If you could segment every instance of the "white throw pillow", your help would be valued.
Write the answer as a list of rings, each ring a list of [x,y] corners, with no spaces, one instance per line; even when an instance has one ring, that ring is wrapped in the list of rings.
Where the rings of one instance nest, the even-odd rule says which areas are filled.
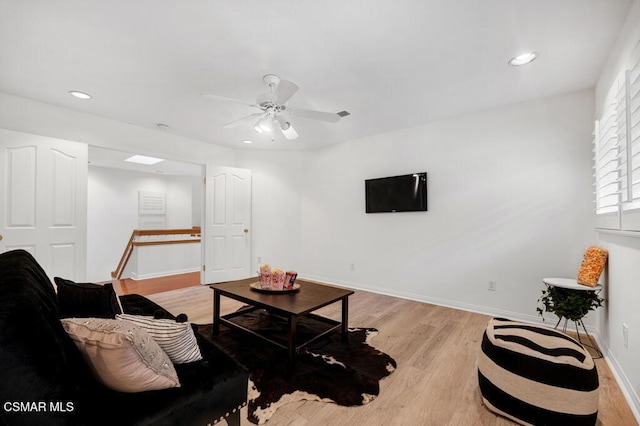
[[[146,331],[129,322],[114,319],[94,318],[67,318],[61,320],[64,329],[74,342],[96,377],[106,386],[114,390],[122,392],[138,392],[176,387],[180,387],[178,376],[172,362],[160,347]]]
[[[174,364],[182,364],[201,360],[202,356],[195,335],[191,326],[188,322],[179,323],[174,320],[168,319],[156,319],[150,316],[146,316],[125,314],[120,314],[115,317],[121,320],[129,321],[142,328],[153,338],[169,357]]]

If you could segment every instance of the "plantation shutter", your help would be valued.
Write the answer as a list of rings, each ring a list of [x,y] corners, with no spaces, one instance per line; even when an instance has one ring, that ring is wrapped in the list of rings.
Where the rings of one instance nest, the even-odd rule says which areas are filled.
[[[622,72],[615,81],[610,89],[600,118],[595,121],[594,142],[594,160],[596,227],[603,229],[610,229],[626,231],[640,231],[640,42],[631,55],[629,69]]]
[[[619,229],[620,225],[619,215],[621,202],[621,147],[619,114],[620,110],[620,92],[625,90],[621,88],[620,79],[617,79],[610,91],[605,109],[600,119],[595,121],[594,155],[595,193],[597,226],[600,228]]]
[[[628,128],[629,121],[628,118],[628,81],[629,73],[627,70],[621,77],[618,92],[616,96],[617,109],[617,128],[619,151],[620,197],[620,202],[623,203],[628,200],[629,182],[628,166],[629,162],[628,153],[629,153],[627,139],[629,133]]]
[[[634,52],[632,66],[630,70],[626,72],[626,127],[627,145],[625,153],[625,163],[626,167],[623,169],[624,189],[625,190],[622,217],[622,229],[629,230],[640,231],[640,47],[636,47]]]

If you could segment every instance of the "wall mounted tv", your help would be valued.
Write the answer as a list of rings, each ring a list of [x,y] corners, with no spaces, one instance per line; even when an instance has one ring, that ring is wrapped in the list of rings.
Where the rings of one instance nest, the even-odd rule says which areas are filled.
[[[366,213],[399,212],[427,211],[427,172],[364,180],[365,181]]]

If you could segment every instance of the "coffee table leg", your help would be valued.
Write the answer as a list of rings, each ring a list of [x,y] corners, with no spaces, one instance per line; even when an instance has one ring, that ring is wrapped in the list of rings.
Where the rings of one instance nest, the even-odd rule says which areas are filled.
[[[213,335],[218,335],[220,328],[220,293],[214,289],[213,304],[213,329],[212,331]]]
[[[342,329],[342,340],[347,340],[348,336],[348,297],[344,297],[342,300],[342,325],[341,323]]]
[[[288,359],[291,364],[294,361],[296,353],[295,348],[296,333],[297,323],[297,317],[294,315],[289,315],[288,346]]]

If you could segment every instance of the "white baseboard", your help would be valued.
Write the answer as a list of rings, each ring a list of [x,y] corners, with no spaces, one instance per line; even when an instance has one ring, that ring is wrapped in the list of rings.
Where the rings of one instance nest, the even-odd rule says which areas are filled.
[[[640,399],[638,395],[635,391],[631,382],[626,375],[617,360],[615,356],[604,342],[601,342],[596,334],[596,338],[598,345],[603,352],[604,358],[613,374],[616,381],[619,385],[623,394],[629,405],[638,423],[640,424]]]
[[[411,293],[392,291],[388,289],[363,287],[355,283],[344,281],[336,281],[320,277],[307,276],[302,279],[359,290],[426,303],[482,314],[494,317],[502,317],[519,321],[550,326],[555,326],[555,321],[546,322],[539,316],[504,310],[496,309],[478,305],[462,303],[445,299],[433,298]],[[640,400],[630,381],[608,346],[601,341],[599,330],[592,326],[586,326],[587,330],[592,336],[601,350],[605,361],[609,366],[615,379],[619,386],[636,419],[640,424]]]
[[[539,324],[550,326],[555,325],[555,321],[550,320],[547,322],[543,321],[541,317],[537,315],[530,315],[512,311],[490,308],[483,306],[463,303],[446,299],[435,298],[408,292],[388,291],[390,289],[363,287],[355,283],[343,281],[334,281],[320,277],[311,277],[307,276],[301,279],[351,288],[364,291],[421,302],[482,314],[494,317],[501,317],[524,322]],[[593,327],[587,326],[589,332],[595,331]]]

